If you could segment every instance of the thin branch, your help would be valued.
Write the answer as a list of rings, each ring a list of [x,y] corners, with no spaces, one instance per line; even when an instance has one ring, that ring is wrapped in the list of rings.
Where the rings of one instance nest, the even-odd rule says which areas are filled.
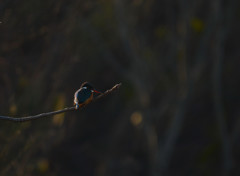
[[[18,118],[6,116],[0,116],[0,120],[4,120],[16,122],[22,122],[29,121],[45,117],[50,116],[52,116],[58,114],[72,111],[76,111],[84,107],[80,107],[79,109],[75,109],[75,106],[71,107],[68,107],[60,110],[44,113],[38,114],[38,115],[23,117]],[[110,89],[105,91],[105,92],[101,94],[92,100],[91,102],[93,102],[99,99],[104,97],[117,89],[121,86],[121,83],[117,84]]]
[[[117,84],[110,89],[105,91],[105,92],[101,94],[92,100],[93,101],[95,101],[103,97],[104,97],[117,89],[120,89],[118,88],[122,85],[121,84],[122,83]]]

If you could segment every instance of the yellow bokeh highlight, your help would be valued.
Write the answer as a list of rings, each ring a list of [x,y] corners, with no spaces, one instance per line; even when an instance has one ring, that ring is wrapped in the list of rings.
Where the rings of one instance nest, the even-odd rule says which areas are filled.
[[[157,26],[159,27],[155,28],[154,32],[155,36],[159,39],[163,39],[167,34],[167,30],[166,26]]]
[[[40,159],[37,163],[37,167],[40,172],[43,173],[47,172],[49,168],[49,164],[48,160],[43,158],[44,159]]]
[[[197,18],[193,18],[191,21],[191,26],[194,31],[198,33],[201,33],[204,29],[204,23],[201,19]]]
[[[141,113],[137,111],[135,112],[130,116],[130,120],[133,125],[136,126],[140,125],[142,122],[143,118]]]
[[[57,98],[56,104],[54,108],[56,110],[63,109],[65,104],[65,96],[62,94],[60,94]],[[66,114],[62,113],[60,114],[54,115],[53,120],[53,124],[57,126],[61,126],[63,124],[65,115]]]
[[[17,107],[16,104],[11,104],[9,108],[9,111],[11,115],[16,115],[17,111]]]

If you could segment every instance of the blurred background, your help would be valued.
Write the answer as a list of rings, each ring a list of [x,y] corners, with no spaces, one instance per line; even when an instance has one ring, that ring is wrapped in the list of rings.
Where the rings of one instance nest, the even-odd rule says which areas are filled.
[[[182,175],[187,176],[240,175],[240,141],[240,108],[240,82],[239,78],[240,52],[238,45],[240,37],[240,1],[206,0],[185,1],[171,0],[92,0],[66,1],[62,0],[34,1],[1,0],[0,7],[0,115],[19,117],[52,111],[72,106],[74,93],[85,80],[91,82],[97,90],[104,91],[121,82],[122,86],[117,91],[77,112],[71,112],[30,122],[20,123],[0,121],[0,176],[40,176],[44,175],[55,176],[170,176]]]

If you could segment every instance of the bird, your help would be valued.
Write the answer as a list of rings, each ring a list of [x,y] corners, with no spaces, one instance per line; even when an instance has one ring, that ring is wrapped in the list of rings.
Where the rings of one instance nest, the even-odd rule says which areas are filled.
[[[92,85],[90,83],[86,82],[85,82],[81,84],[80,89],[77,90],[74,95],[74,101],[75,109],[78,109],[83,106],[86,105],[92,101],[94,92],[96,93],[100,93],[100,94],[102,93],[94,89]]]

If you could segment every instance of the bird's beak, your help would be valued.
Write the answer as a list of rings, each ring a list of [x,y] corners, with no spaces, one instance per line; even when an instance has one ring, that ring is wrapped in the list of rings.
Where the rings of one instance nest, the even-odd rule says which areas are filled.
[[[101,94],[103,93],[96,90],[93,90],[93,92]]]

